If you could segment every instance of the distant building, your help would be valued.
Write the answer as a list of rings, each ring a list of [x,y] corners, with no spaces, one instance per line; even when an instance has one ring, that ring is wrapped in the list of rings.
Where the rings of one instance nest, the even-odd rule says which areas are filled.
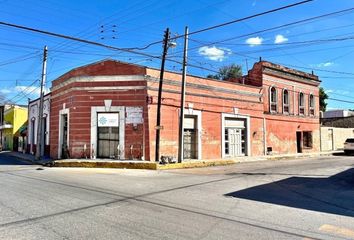
[[[354,116],[354,111],[348,110],[328,110],[323,113],[323,117],[321,118],[340,118]]]
[[[319,80],[317,76],[261,60],[255,64],[248,74],[239,80],[223,81],[193,76],[187,76],[184,134],[184,159],[206,159],[233,158],[241,156],[259,156],[267,154],[277,154],[315,152],[320,151],[319,96]],[[160,70],[112,60],[105,60],[73,69],[53,81],[52,86],[50,120],[50,155],[54,158],[90,158],[140,159],[155,161],[155,140],[157,101]],[[177,157],[181,80],[181,74],[165,71],[162,99],[160,154]]]
[[[39,104],[40,100],[39,98],[29,102],[28,107],[28,129],[27,133],[28,139],[27,148],[27,152],[34,155],[36,153],[37,135],[38,126]],[[42,132],[41,130],[42,135],[41,139],[43,148],[41,148],[41,152],[40,156],[44,156],[49,157],[50,153],[50,109],[51,93],[49,93],[44,96],[43,107]]]
[[[0,128],[1,142],[2,150],[18,151],[22,152],[26,143],[26,136],[25,134],[27,122],[27,113],[28,115],[27,107],[23,106],[11,105],[5,105],[0,108],[1,112],[0,115],[1,124]]]

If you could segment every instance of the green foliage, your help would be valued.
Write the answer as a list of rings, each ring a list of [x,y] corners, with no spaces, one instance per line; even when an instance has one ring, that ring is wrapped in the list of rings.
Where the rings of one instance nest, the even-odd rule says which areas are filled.
[[[327,105],[326,100],[327,100],[329,96],[328,96],[325,91],[321,86],[319,89],[319,95],[320,107],[320,111],[321,111],[325,112],[326,110]]]
[[[221,67],[220,69],[219,67],[218,73],[214,75],[207,75],[207,78],[217,79],[222,80],[226,80],[233,79],[237,78],[242,77],[242,67],[239,65],[235,64],[231,64],[231,65]]]

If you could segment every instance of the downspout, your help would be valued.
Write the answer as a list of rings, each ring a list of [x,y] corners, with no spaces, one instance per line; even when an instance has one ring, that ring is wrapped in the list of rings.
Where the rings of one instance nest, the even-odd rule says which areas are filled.
[[[266,144],[267,146],[266,141],[266,120],[264,116],[263,119],[263,141],[264,147],[263,145],[264,149],[264,155],[267,155],[267,151]]]

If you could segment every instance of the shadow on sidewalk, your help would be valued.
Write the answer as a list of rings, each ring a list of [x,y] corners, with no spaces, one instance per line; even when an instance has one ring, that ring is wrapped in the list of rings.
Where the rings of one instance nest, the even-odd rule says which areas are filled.
[[[251,200],[273,204],[321,212],[354,217],[354,167],[328,178],[298,177],[291,177],[283,180],[277,181],[267,184],[261,185],[238,191],[225,194],[226,196]]]

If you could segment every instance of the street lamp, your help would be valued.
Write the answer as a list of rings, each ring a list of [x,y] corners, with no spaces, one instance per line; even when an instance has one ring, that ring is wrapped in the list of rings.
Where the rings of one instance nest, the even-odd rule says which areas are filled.
[[[160,75],[159,84],[158,94],[157,113],[156,131],[155,144],[155,162],[159,162],[160,148],[160,132],[162,127],[161,126],[161,111],[162,93],[163,79],[164,73],[165,63],[167,52],[169,47],[173,48],[177,46],[176,42],[170,42],[170,32],[168,27],[165,32],[163,43],[163,51],[161,65]]]

